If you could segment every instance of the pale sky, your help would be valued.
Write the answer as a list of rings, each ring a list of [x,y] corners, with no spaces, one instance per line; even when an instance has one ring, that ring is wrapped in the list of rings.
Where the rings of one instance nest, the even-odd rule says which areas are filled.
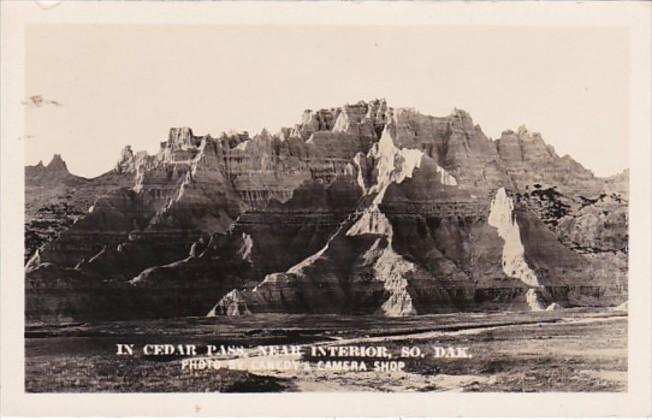
[[[172,126],[190,126],[196,134],[219,134],[230,129],[257,132],[264,127],[273,132],[298,122],[303,110],[336,106],[384,96],[392,107],[411,106],[426,114],[445,116],[455,107],[468,111],[487,136],[496,139],[504,129],[514,129],[523,124],[553,145],[559,155],[569,154],[599,176],[609,176],[628,167],[628,69],[629,57],[627,33],[623,29],[562,28],[504,28],[337,26],[40,25],[27,28],[26,61],[26,94],[57,102],[26,106],[26,163],[49,162],[54,152],[62,155],[72,173],[90,178],[112,169],[124,144],[136,150],[156,151]]]

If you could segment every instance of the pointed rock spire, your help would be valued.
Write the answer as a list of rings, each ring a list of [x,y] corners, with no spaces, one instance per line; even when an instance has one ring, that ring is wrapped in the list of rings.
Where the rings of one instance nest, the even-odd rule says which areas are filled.
[[[50,162],[46,167],[47,170],[53,172],[68,172],[67,166],[65,162],[62,158],[60,154],[55,154]]]

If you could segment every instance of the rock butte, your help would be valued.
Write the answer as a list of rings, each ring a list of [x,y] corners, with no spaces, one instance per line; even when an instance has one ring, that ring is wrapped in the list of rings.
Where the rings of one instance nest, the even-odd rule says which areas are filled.
[[[627,296],[628,173],[600,179],[569,157],[559,157],[540,135],[523,128],[503,132],[498,140],[489,140],[466,112],[457,109],[445,117],[426,116],[412,109],[390,107],[383,99],[303,113],[300,122],[273,135],[268,132],[196,136],[190,128],[173,128],[155,155],[124,148],[114,169],[91,180],[71,175],[58,154],[49,165],[26,166],[26,315],[28,320],[106,320],[185,316],[234,316],[255,313],[327,313],[396,316],[463,311],[556,309],[571,306],[613,306],[623,304]]]

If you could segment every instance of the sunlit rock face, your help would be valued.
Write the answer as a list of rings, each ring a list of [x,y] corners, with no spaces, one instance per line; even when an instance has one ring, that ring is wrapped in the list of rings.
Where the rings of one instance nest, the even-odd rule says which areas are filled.
[[[600,180],[569,157],[559,158],[538,134],[522,129],[506,132],[496,141],[487,138],[466,112],[457,109],[445,117],[426,116],[412,109],[390,107],[383,99],[332,108],[305,111],[297,124],[273,134],[224,133],[217,137],[195,135],[189,127],[172,128],[155,155],[123,148],[113,170],[91,180],[72,176],[59,156],[49,166],[26,167],[26,229],[30,246],[26,251],[27,319],[126,319],[152,317],[240,315],[265,312],[373,314],[381,316],[407,316],[428,313],[483,310],[543,310],[553,304],[560,306],[621,304],[627,293],[627,213],[626,176]]]
[[[514,214],[514,205],[512,199],[508,197],[504,188],[500,188],[496,193],[496,197],[492,201],[488,221],[491,226],[496,228],[499,236],[504,241],[502,262],[503,270],[506,275],[517,278],[530,287],[535,288],[540,286],[536,273],[531,269],[525,259],[525,250],[521,238],[521,234],[518,223],[516,222]]]

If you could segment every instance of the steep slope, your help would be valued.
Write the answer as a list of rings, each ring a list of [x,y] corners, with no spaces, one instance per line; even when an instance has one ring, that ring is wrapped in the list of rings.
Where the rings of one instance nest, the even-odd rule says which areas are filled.
[[[629,170],[625,168],[625,170],[617,174],[610,177],[604,178],[605,189],[605,193],[610,194],[614,193],[622,197],[623,199],[628,200],[629,198]]]
[[[456,109],[449,117],[429,117],[411,109],[391,108],[383,99],[303,113],[300,123],[273,135],[264,130],[253,137],[246,133],[197,136],[188,127],[174,128],[154,156],[124,148],[114,170],[91,180],[64,177],[68,192],[51,199],[56,205],[80,208],[78,216],[46,240],[26,265],[27,319],[104,319],[268,312],[375,314],[386,316],[401,316],[424,313],[494,309],[539,310],[554,302],[563,305],[600,305],[621,303],[626,296],[627,202],[621,194],[623,182],[601,180],[568,157],[559,157],[539,136],[524,129],[504,133],[498,141],[489,140],[466,112]],[[29,203],[36,203],[34,190],[25,189]],[[33,175],[36,187],[42,183]]]
[[[55,155],[50,163],[45,167],[41,161],[37,165],[25,167],[25,194],[27,198],[25,208],[25,262],[40,245],[51,240],[63,230],[71,226],[77,217],[83,214],[85,209],[77,208],[80,206],[71,206],[67,198],[71,197],[75,190],[85,183],[86,179],[72,175],[68,172],[67,167],[60,155]]]
[[[52,160],[46,167],[40,162],[36,166],[25,166],[25,261],[32,257],[38,248],[44,244],[51,241],[69,228],[79,219],[84,217],[96,200],[112,190],[125,187],[133,183],[133,179],[128,176],[112,171],[93,179],[87,179],[70,174],[65,163],[60,155],[54,155]]]
[[[592,279],[585,272],[590,262],[565,247],[523,202],[517,208],[504,186],[518,192],[518,186],[547,180],[552,183],[566,180],[575,170],[586,178],[565,186],[572,190],[584,187],[590,191],[600,183],[580,167],[556,156],[538,137],[519,130],[529,144],[518,146],[525,151],[515,159],[500,160],[500,154],[463,112],[457,111],[438,129],[436,119],[422,117],[410,110],[391,114],[379,142],[373,145],[365,158],[357,155],[357,161],[372,169],[371,179],[361,181],[367,195],[363,203],[318,252],[283,273],[270,274],[252,290],[234,290],[210,311],[211,315],[245,312],[304,312],[375,313],[390,317],[433,312],[476,309],[499,306],[540,310],[555,302],[569,305],[579,303],[573,296],[591,289],[594,304],[611,304],[623,295],[623,286],[618,280],[612,287],[603,277],[600,284],[591,286]],[[567,169],[563,178],[557,172],[541,175],[525,170],[525,161]],[[460,180],[438,165],[438,161],[447,163]],[[454,163],[463,160],[475,163],[466,165]]]
[[[537,184],[543,185],[556,186],[562,193],[592,195],[600,193],[604,187],[603,181],[595,177],[593,173],[567,155],[559,157],[552,146],[546,144],[540,134],[536,132],[531,132],[521,125],[516,133],[510,130],[503,132],[501,136],[496,142],[498,153],[510,178],[514,181],[514,188],[520,191],[525,191]]]

